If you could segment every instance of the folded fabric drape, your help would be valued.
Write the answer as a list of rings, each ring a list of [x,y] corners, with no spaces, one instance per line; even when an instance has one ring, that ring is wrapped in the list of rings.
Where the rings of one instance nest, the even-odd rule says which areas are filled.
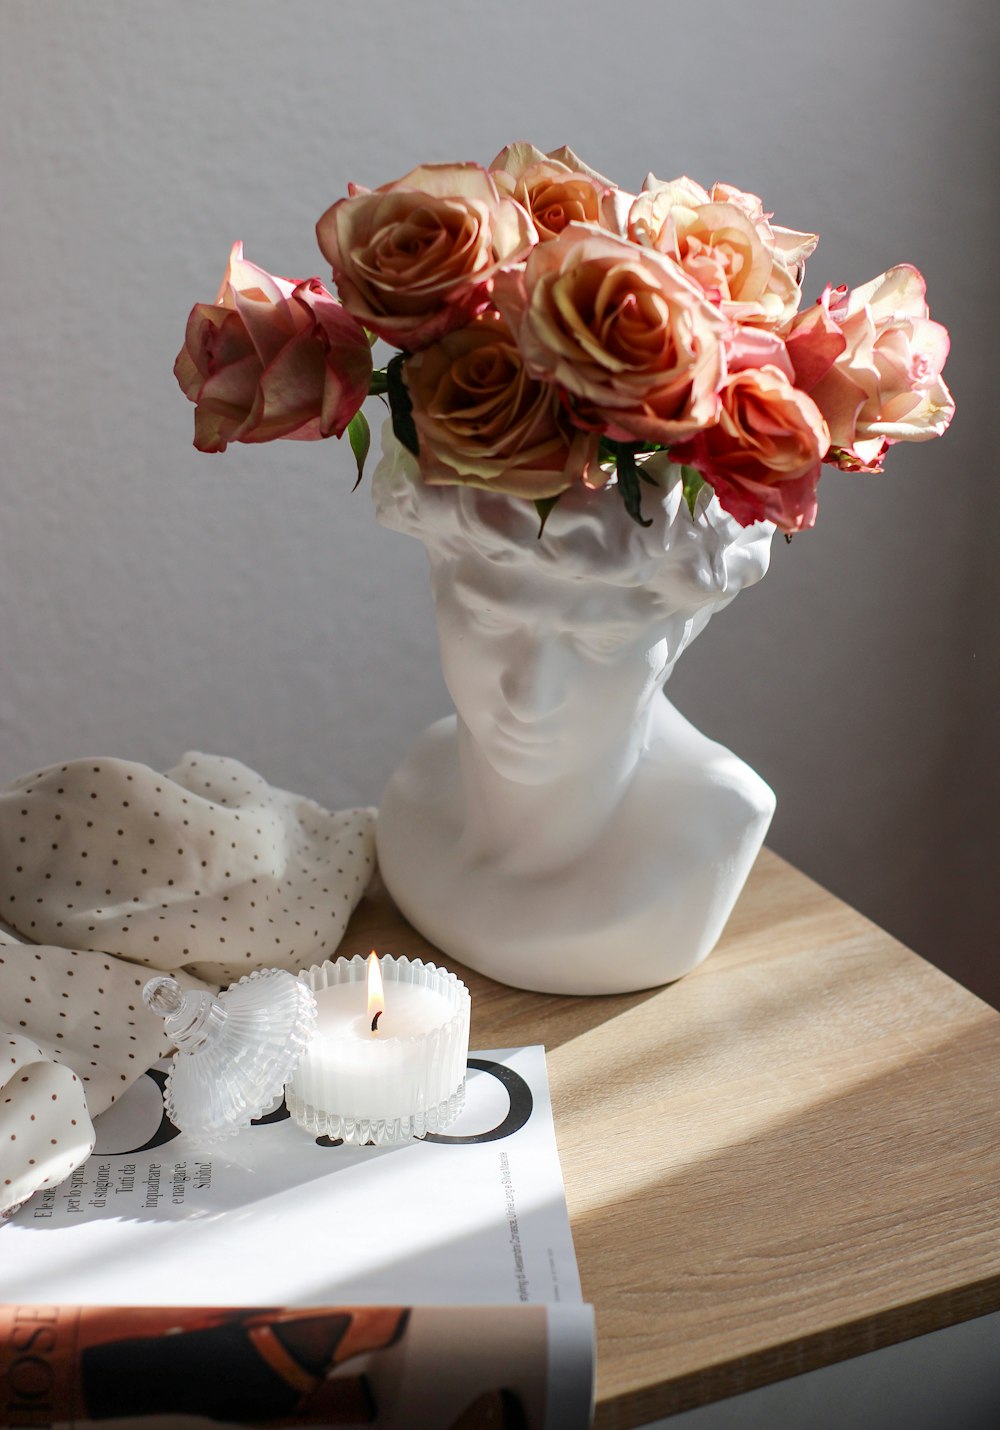
[[[22,777],[0,791],[0,1216],[7,1215],[36,1190],[63,1180],[88,1156],[94,1141],[92,1118],[112,1104],[138,1076],[169,1050],[161,1020],[144,1008],[140,989],[154,970],[170,971],[186,986],[223,986],[257,968],[278,967],[297,971],[334,956],[351,913],[374,873],[374,810],[352,809],[331,813],[309,799],[273,787],[251,769],[230,758],[190,752],[167,774],[114,757],[76,760]]]

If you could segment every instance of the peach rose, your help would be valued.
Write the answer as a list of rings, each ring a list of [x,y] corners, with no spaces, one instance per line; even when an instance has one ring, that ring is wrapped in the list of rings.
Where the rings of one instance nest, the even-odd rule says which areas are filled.
[[[814,525],[816,510],[816,493],[821,461],[829,445],[829,433],[819,409],[806,394],[796,389],[778,366],[741,369],[730,377],[720,393],[721,409],[719,423],[672,450],[673,459],[693,465],[715,490],[721,505],[743,525],[767,519],[787,533]]]
[[[532,375],[557,384],[570,396],[576,419],[615,440],[669,444],[714,421],[718,410],[717,390],[725,375],[723,341],[728,325],[697,287],[670,259],[616,236],[573,223],[552,241],[536,246],[522,271],[504,273],[496,285],[495,302],[508,320]]]
[[[514,199],[500,194],[492,177],[477,164],[419,166],[403,178],[372,191],[351,185],[349,197],[338,201],[318,220],[317,235],[320,249],[330,263],[343,305],[370,330],[399,348],[414,351],[464,323],[488,305],[493,280],[501,266],[519,262],[538,239],[527,212]]]
[[[821,297],[809,308],[798,314],[784,330],[784,346],[793,364],[796,385],[806,391],[811,391],[846,348],[846,339],[841,328],[831,315],[831,303],[840,302],[846,293],[846,288],[833,289],[828,284]]]
[[[801,298],[800,282],[804,261],[817,245],[817,236],[770,226],[759,197],[718,183],[710,193],[687,177],[664,183],[650,174],[631,208],[627,228],[630,239],[671,256],[728,317],[740,322],[773,327],[793,317]]]
[[[615,184],[587,166],[567,147],[544,153],[531,144],[521,142],[505,147],[490,164],[489,169],[500,191],[516,199],[530,214],[538,233],[539,241],[546,241],[558,235],[570,222],[587,223],[621,234],[632,196],[620,193]]]
[[[341,435],[367,396],[372,369],[370,346],[363,329],[314,278],[294,281],[274,276],[243,258],[243,246],[238,241],[233,248],[215,305],[197,304],[189,314],[184,343],[173,371],[183,391],[196,406],[194,446],[205,452],[222,452],[230,441],[263,442],[278,438],[308,440]]]
[[[538,499],[557,495],[579,480],[586,478],[591,464],[596,468],[598,437],[574,428],[555,388],[528,375],[519,348],[499,314],[491,310],[409,358],[404,367],[419,443],[419,463],[424,480],[432,484],[468,484],[516,496]]]
[[[824,294],[828,317],[824,329],[835,324],[844,339],[843,349],[808,390],[828,423],[838,465],[875,471],[887,447],[899,441],[922,441],[944,434],[954,413],[954,401],[940,374],[949,351],[948,330],[929,318],[923,276],[912,265],[898,265],[851,293]],[[803,336],[801,326],[793,325],[788,348],[794,353],[795,338]]]

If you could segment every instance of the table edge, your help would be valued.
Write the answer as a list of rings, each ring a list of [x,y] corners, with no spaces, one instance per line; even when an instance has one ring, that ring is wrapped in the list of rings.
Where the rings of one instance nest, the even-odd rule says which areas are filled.
[[[648,1423],[862,1355],[1000,1310],[1000,1271],[968,1285],[951,1288],[817,1332],[703,1368],[678,1377],[604,1399],[598,1396],[593,1430],[634,1430]]]

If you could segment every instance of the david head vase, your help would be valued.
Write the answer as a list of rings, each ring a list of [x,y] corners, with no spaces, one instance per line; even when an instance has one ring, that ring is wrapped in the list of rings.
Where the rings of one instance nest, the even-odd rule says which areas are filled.
[[[540,537],[532,503],[467,486],[430,486],[422,481],[415,460],[388,432],[372,486],[380,522],[424,541],[430,563],[442,669],[456,712],[425,729],[389,781],[377,817],[378,862],[388,891],[405,918],[445,955],[510,986],[559,994],[605,994],[660,986],[692,970],[715,946],[761,846],[776,806],[772,791],[746,763],[693,728],[661,689],[683,650],[739,591],[765,575],[773,528],[764,522],[743,529],[704,487],[691,513],[684,497],[680,470],[658,453],[644,466],[643,507],[648,529],[632,521],[615,490],[576,487],[559,498]]]

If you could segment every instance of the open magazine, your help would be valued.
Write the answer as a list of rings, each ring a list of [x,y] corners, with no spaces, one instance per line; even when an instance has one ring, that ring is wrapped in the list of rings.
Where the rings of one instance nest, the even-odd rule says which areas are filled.
[[[163,1069],[153,1069],[98,1121],[94,1155],[68,1181],[33,1197],[0,1233],[0,1423],[13,1425],[143,1427],[345,1425],[461,1430],[577,1430],[590,1424],[593,1395],[594,1320],[581,1295],[554,1135],[542,1047],[471,1054],[465,1111],[446,1133],[396,1147],[350,1147],[302,1133],[281,1108],[213,1150],[193,1144],[162,1113]]]

